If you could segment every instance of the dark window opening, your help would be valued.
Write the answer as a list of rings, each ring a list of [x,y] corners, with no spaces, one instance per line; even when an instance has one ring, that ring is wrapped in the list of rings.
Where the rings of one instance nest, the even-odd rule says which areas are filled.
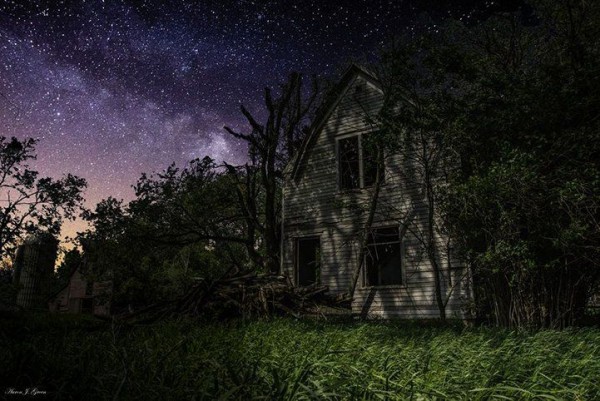
[[[83,298],[81,304],[81,312],[84,313],[92,313],[93,309],[93,299],[91,298]]]
[[[398,285],[403,284],[401,260],[401,244],[398,227],[374,228],[369,234],[367,240],[367,246],[365,260],[365,286]]]
[[[360,170],[359,141],[358,136],[351,137],[339,140],[338,144],[339,164],[340,189],[354,189],[360,187]]]
[[[377,168],[378,161],[376,144],[365,135],[357,135],[352,137],[342,139],[338,141],[338,155],[339,185],[341,190],[345,190],[370,187],[374,185],[376,181],[378,169]],[[384,169],[380,168],[380,178],[383,182],[384,174]]]
[[[320,277],[320,242],[319,238],[302,238],[297,240],[297,263],[298,285],[301,286],[307,286],[318,282]]]

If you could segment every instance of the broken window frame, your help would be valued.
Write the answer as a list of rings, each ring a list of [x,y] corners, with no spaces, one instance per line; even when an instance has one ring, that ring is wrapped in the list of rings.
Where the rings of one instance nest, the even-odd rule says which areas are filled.
[[[370,174],[373,176],[366,177],[366,172],[368,171],[366,163],[367,163],[363,141],[363,136],[368,134],[359,133],[361,134],[354,134],[342,136],[336,138],[337,172],[338,189],[341,191],[351,191],[369,188],[375,185],[376,168],[374,174]],[[358,163],[357,161],[358,173],[357,171],[358,181],[357,186],[348,186],[344,183],[348,180],[344,180],[343,167],[349,164],[347,161],[342,161],[342,141],[352,140],[350,139],[356,139],[357,143]],[[382,170],[381,180],[384,181],[385,175]],[[373,155],[369,158],[372,159]]]
[[[363,263],[363,287],[385,287],[404,286],[406,282],[404,267],[404,261],[405,257],[401,231],[400,227],[396,225],[390,225],[384,226],[373,227],[367,235],[370,237],[367,240],[366,250]],[[378,265],[376,276],[377,283],[372,283],[370,277],[370,266],[369,259],[373,253],[377,253],[377,247],[387,246],[385,245],[397,245],[397,253],[399,260],[398,271],[398,276],[399,282],[387,283],[382,283],[382,264]],[[377,237],[377,231],[389,230],[392,229],[396,231],[397,235],[394,240],[381,241]],[[375,247],[374,251],[370,250]]]

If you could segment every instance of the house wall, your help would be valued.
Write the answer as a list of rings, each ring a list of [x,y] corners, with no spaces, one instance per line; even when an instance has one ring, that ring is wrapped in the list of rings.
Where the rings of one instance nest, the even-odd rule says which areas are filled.
[[[282,243],[282,270],[295,284],[295,242],[298,237],[319,236],[321,243],[321,284],[327,285],[333,294],[349,291],[353,272],[357,267],[361,233],[368,215],[368,207],[372,193],[370,189],[343,191],[338,190],[336,139],[357,134],[367,134],[377,129],[367,122],[367,116],[376,114],[382,105],[383,99],[380,89],[359,74],[351,83],[323,127],[306,159],[299,170],[296,180],[287,180],[284,189],[284,237]],[[373,227],[398,226],[405,232],[402,241],[404,285],[399,286],[377,287],[364,287],[362,276],[359,282],[352,307],[354,312],[382,317],[433,318],[440,316],[435,299],[433,271],[415,233],[423,229],[427,216],[419,177],[410,177],[406,173],[412,171],[407,161],[395,154],[386,160],[385,182],[382,186]],[[450,273],[445,276],[444,291],[448,295],[447,317],[464,317],[462,308],[470,293],[469,285],[470,281],[458,260],[452,260]],[[436,242],[440,260],[444,268],[448,266],[448,240],[440,237]],[[410,222],[406,227],[400,225]]]
[[[69,284],[69,298],[85,298],[86,296],[87,281],[83,277],[79,270],[76,270],[71,277]]]

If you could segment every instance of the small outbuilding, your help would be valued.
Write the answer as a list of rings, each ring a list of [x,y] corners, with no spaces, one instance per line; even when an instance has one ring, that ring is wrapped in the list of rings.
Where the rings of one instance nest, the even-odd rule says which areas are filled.
[[[92,314],[98,316],[110,316],[110,299],[112,291],[112,281],[95,282],[86,279],[82,271],[82,265],[81,265],[73,270],[66,285],[48,299],[48,307],[51,312],[62,313],[76,313]]]

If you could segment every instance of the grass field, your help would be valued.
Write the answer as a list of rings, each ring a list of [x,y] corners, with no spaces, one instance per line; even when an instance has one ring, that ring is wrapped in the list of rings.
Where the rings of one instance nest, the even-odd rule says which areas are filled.
[[[290,400],[323,399],[358,400],[486,399],[600,400],[600,329],[531,332],[509,332],[496,329],[422,326],[406,322],[334,323],[304,322],[285,319],[266,321],[203,324],[187,321],[171,321],[149,326],[122,326],[72,316],[38,317],[0,321],[0,397],[23,400],[23,396],[6,394],[5,389],[37,388],[47,392],[46,398],[84,400],[218,400],[239,399]]]

